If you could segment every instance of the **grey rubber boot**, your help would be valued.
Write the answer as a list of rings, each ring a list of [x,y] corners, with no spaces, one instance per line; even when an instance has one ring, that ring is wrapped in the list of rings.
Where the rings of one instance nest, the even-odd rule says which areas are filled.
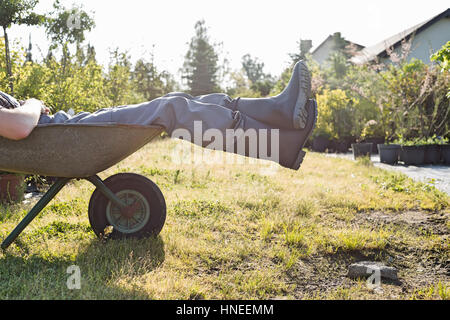
[[[265,122],[280,128],[295,129],[305,129],[308,117],[305,106],[311,94],[311,75],[306,65],[303,61],[299,61],[294,67],[290,81],[284,90],[277,96],[266,98],[239,98],[236,102],[236,110],[237,110],[259,121]]]
[[[259,132],[266,129],[268,133],[267,138],[257,135],[257,144],[252,146],[249,146],[250,134],[247,134],[247,140],[245,146],[245,153],[238,150],[239,141],[234,143],[235,149],[226,151],[250,157],[269,160],[278,162],[281,166],[295,170],[299,169],[306,153],[302,149],[314,130],[317,119],[317,105],[315,100],[308,100],[306,104],[307,117],[304,129],[300,130],[290,129],[280,129],[254,119],[241,113],[243,121],[243,130],[246,132],[253,129]],[[276,144],[276,132],[277,128],[279,140]],[[254,156],[257,149],[258,155]],[[274,151],[279,156],[274,156]]]

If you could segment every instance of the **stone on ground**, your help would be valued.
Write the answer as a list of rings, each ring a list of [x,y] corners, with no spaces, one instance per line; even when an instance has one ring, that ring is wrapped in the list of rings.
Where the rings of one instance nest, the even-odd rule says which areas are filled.
[[[362,277],[366,278],[373,274],[375,270],[379,269],[381,278],[397,281],[398,279],[397,273],[397,269],[393,267],[389,267],[380,262],[362,261],[363,262],[358,262],[350,265],[348,269],[348,277],[353,278],[362,278]]]

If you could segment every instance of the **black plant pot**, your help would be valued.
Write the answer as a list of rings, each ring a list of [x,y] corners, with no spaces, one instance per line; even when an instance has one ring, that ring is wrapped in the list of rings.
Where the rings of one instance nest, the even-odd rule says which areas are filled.
[[[385,138],[368,138],[363,141],[363,142],[368,143],[372,143],[372,153],[374,154],[378,154],[378,150],[377,145],[380,144],[384,144],[385,142]]]
[[[315,137],[313,141],[313,150],[317,152],[325,152],[325,151],[329,145],[330,141],[327,138],[318,136],[319,137]]]
[[[441,159],[441,146],[439,145],[427,145],[425,148],[424,164],[439,164]]]
[[[388,145],[382,144],[377,144],[380,156],[380,162],[388,164],[396,164],[398,161],[401,148],[401,146],[399,145],[392,144]]]
[[[370,157],[373,143],[357,143],[351,145],[353,153],[355,159],[359,157],[369,156]]]
[[[420,165],[424,164],[425,156],[425,146],[402,146],[401,151],[401,159],[405,164],[406,165]]]
[[[446,165],[450,165],[450,144],[445,144],[447,145],[441,145],[441,150],[443,162]]]

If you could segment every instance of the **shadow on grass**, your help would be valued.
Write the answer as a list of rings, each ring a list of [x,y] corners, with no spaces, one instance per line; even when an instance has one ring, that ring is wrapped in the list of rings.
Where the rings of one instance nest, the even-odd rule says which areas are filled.
[[[165,260],[164,244],[160,236],[144,239],[109,240],[105,244],[95,238],[84,246],[80,246],[76,254],[52,253],[48,250],[43,250],[38,253],[30,254],[30,243],[24,242],[19,239],[15,242],[20,254],[5,252],[0,261],[0,299],[152,299],[149,293],[129,284],[129,280],[146,274],[159,267]],[[72,273],[67,273],[67,268],[72,265],[79,266],[81,275],[81,290],[68,290],[67,282]],[[52,248],[52,252],[58,251],[57,248]],[[64,251],[63,247],[60,251]]]

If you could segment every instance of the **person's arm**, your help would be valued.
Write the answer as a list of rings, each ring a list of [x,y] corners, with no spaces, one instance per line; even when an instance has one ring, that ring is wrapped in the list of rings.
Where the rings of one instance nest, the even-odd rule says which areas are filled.
[[[40,116],[43,111],[48,111],[41,101],[36,99],[31,99],[26,101],[25,101],[21,107],[14,109],[0,109],[0,136],[14,140],[18,140],[25,139],[32,131],[38,123]]]

